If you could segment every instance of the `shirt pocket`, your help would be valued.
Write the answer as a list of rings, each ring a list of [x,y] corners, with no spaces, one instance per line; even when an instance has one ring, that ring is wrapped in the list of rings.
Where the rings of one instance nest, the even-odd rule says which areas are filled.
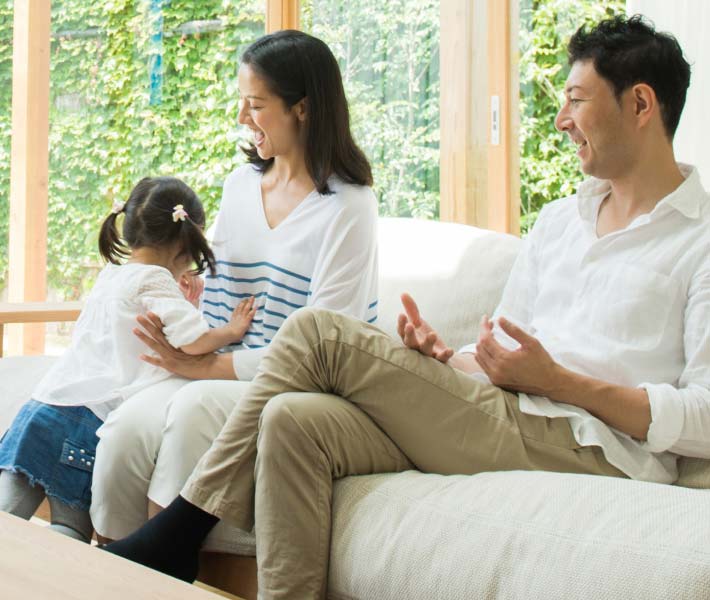
[[[661,342],[670,317],[672,307],[680,290],[680,285],[673,277],[646,269],[627,264],[620,264],[609,270],[597,271],[587,278],[582,301],[590,307],[590,327],[613,344],[641,350],[648,350],[657,347]]]

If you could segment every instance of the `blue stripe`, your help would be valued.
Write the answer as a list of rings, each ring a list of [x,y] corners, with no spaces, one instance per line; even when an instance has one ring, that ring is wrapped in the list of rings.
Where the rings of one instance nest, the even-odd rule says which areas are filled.
[[[378,305],[378,300],[376,300],[370,304],[370,305],[366,308],[371,309]]]
[[[223,288],[205,288],[204,292],[217,293],[223,293],[229,296],[239,298],[245,298],[252,297],[256,298],[265,297],[270,300],[288,305],[294,308],[301,308],[305,304],[298,304],[291,302],[279,297],[274,296],[265,292],[261,292],[254,294],[246,294],[231,292]],[[224,303],[217,303],[213,301],[204,300],[204,303],[211,304],[215,306],[222,306],[230,310],[234,310]]]
[[[377,316],[376,316],[372,318],[367,320],[367,323],[373,323],[377,320]]]
[[[252,331],[247,331],[244,335],[244,337],[249,336],[263,337],[263,333],[256,332]]]
[[[237,283],[248,283],[269,282],[271,285],[282,288],[297,294],[305,296],[309,296],[309,292],[294,288],[273,280],[267,277],[262,277],[250,279],[248,278],[236,278],[225,275],[219,274],[215,277],[207,277],[210,279],[221,279]]]
[[[264,313],[283,318],[284,319],[288,318],[286,317],[288,316],[277,312],[264,309]]]
[[[253,263],[238,263],[220,260],[217,260],[217,264],[221,264],[232,267],[243,268],[252,268],[262,266],[266,266],[285,274],[301,280],[310,284],[311,279],[268,262],[264,261]]]
[[[263,328],[272,330],[274,331],[278,331],[279,329],[279,327],[266,324],[263,324]]]
[[[213,314],[207,311],[203,311],[203,315],[209,316],[210,317],[216,320],[221,321],[227,323],[230,322],[226,318],[216,315]]]

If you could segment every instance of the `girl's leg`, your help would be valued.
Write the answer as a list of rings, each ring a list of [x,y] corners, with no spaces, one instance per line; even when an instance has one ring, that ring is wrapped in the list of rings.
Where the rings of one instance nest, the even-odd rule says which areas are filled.
[[[51,529],[59,533],[86,543],[90,543],[93,530],[93,528],[89,512],[73,508],[53,497],[49,497],[49,501],[51,512]]]
[[[91,517],[98,535],[108,538],[120,538],[141,526],[148,518],[147,495],[156,460],[160,449],[168,406],[172,396],[187,382],[183,379],[171,378],[135,394],[120,407],[111,413],[97,433],[100,439],[93,473]]]
[[[32,486],[29,481],[24,475],[6,470],[0,471],[0,511],[6,512],[27,520],[31,518],[41,503],[45,496],[44,490],[40,485]]]

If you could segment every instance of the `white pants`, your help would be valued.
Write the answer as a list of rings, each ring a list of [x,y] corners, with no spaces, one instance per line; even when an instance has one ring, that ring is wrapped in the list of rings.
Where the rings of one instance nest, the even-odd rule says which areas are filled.
[[[148,518],[148,499],[161,506],[166,506],[177,496],[199,460],[209,447],[250,382],[226,381],[190,381],[179,378],[171,378],[134,395],[110,415],[97,433],[99,439],[93,476],[91,516],[97,534],[113,539],[124,537],[140,527]]]

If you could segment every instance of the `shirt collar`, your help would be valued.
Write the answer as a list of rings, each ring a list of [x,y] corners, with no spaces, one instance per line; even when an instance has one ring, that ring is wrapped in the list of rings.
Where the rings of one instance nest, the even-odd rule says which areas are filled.
[[[679,212],[688,218],[695,219],[699,218],[701,209],[701,202],[706,197],[706,193],[700,181],[699,174],[696,167],[682,163],[677,164],[685,180],[681,185],[668,195],[660,200],[648,216],[651,220],[673,209]],[[592,177],[582,182],[578,187],[577,192],[578,208],[581,218],[589,223],[596,224],[599,206],[610,190],[609,181],[596,179]]]

